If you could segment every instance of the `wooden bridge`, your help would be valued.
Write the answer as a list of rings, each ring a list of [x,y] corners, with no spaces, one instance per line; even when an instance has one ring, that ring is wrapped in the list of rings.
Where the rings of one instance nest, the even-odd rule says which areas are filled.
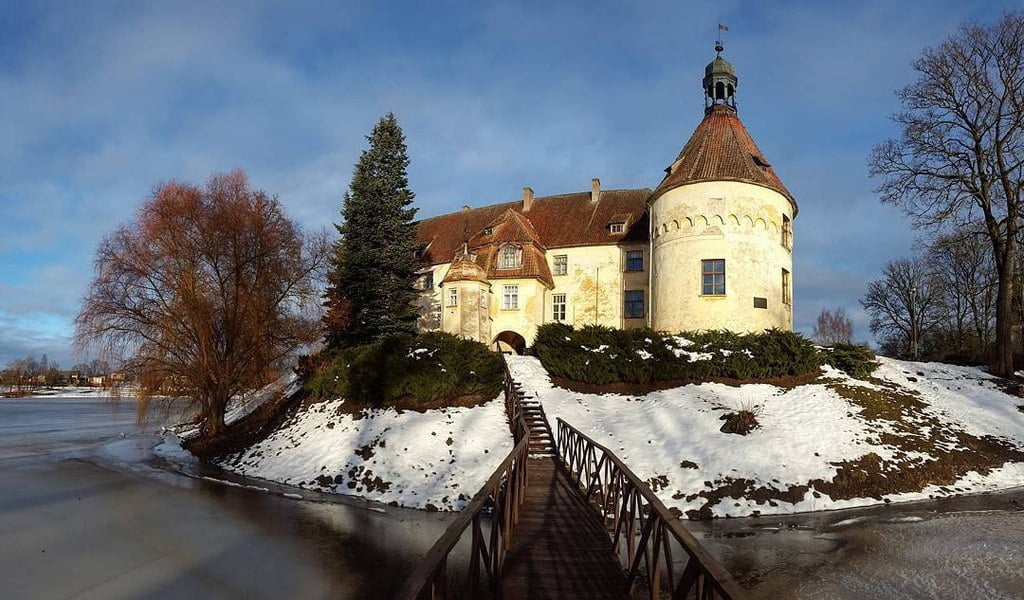
[[[515,446],[488,481],[415,568],[395,598],[406,600],[461,598],[545,599],[553,598],[741,600],[747,597],[742,590],[640,479],[611,452],[559,418],[557,442],[539,401],[525,397],[506,368],[505,402]],[[468,530],[469,563],[451,560]]]

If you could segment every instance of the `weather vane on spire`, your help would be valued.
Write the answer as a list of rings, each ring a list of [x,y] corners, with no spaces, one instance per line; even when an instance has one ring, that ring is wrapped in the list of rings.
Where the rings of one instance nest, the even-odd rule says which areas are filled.
[[[716,43],[715,48],[716,52],[720,54],[724,49],[723,40],[723,36],[722,32],[729,30],[728,25],[719,22],[718,27],[718,31]]]

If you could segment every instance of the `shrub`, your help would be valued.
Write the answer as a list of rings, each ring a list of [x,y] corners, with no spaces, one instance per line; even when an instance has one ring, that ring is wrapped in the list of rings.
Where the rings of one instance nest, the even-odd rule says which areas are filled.
[[[875,355],[868,347],[849,344],[836,344],[835,346],[824,351],[825,361],[830,365],[856,379],[868,379],[879,365]]]
[[[497,396],[502,387],[503,369],[500,358],[482,344],[445,333],[433,332],[416,336],[391,335],[374,344],[335,351],[329,355],[330,360],[321,366],[315,375],[307,380],[306,389],[316,397],[343,397],[355,403],[373,406],[386,406],[402,398],[410,397],[418,404],[435,403],[440,400],[479,394],[489,398]]]
[[[598,385],[616,382],[647,383],[662,381],[701,380],[711,377],[722,377],[740,380],[808,374],[821,366],[823,357],[810,342],[798,334],[773,329],[759,334],[739,334],[727,331],[684,332],[678,335],[671,335],[645,328],[620,330],[599,326],[586,326],[576,329],[563,323],[552,323],[540,326],[534,345],[534,351],[550,374],[575,381]]]

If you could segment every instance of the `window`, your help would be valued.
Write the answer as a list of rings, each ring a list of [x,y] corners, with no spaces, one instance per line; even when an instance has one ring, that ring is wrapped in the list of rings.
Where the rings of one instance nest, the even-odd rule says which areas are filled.
[[[433,287],[433,271],[429,271],[421,275],[419,282],[419,286],[421,290],[431,290]]]
[[[626,251],[626,271],[643,271],[644,267],[643,250],[638,250],[634,251]]]
[[[513,269],[521,267],[522,261],[522,252],[520,248],[514,245],[509,244],[501,247],[499,251],[498,264],[498,269]]]
[[[507,310],[518,310],[518,285],[503,285],[502,309]]]
[[[433,306],[431,318],[431,328],[435,330],[441,329],[442,325],[442,307],[438,304]]]
[[[565,321],[566,317],[566,294],[554,294],[552,297],[552,317],[554,321]]]
[[[787,269],[782,269],[782,302],[787,305],[791,304],[790,277],[790,273]]]
[[[448,290],[448,299],[447,306],[457,306],[458,302],[458,289],[453,287]]]
[[[792,249],[792,229],[791,220],[785,215],[783,215],[782,234],[781,244],[788,249]]]
[[[489,298],[487,290],[481,289],[479,297],[479,307],[483,310],[485,315],[489,309]]]
[[[624,231],[625,224],[626,223],[622,222],[609,223],[609,229],[610,233],[623,233]]]
[[[767,309],[767,298],[761,297],[753,297],[753,307],[759,309]]]
[[[644,318],[644,290],[629,290],[625,292],[625,299],[624,314],[625,318]]]
[[[567,255],[555,255],[554,258],[554,275],[567,275]]]
[[[483,235],[485,236],[489,236],[493,234],[493,229],[492,227],[488,227],[483,230]]]
[[[702,295],[725,295],[726,291],[725,284],[725,259],[710,259],[708,260],[702,260]]]

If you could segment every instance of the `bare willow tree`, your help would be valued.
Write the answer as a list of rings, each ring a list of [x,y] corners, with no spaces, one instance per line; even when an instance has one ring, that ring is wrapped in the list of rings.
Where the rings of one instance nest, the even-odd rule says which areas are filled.
[[[884,202],[901,205],[922,226],[938,226],[971,222],[980,217],[995,261],[998,281],[996,304],[996,372],[1007,377],[1014,373],[1012,332],[1016,245],[1021,214],[1024,159],[1024,14],[1009,13],[993,26],[966,25],[937,47],[926,49],[914,65],[918,80],[898,92],[904,110],[893,117],[902,128],[901,138],[885,141],[874,148],[870,159],[871,173],[885,178],[878,190]]]
[[[888,263],[883,270],[883,277],[870,283],[861,304],[871,317],[870,326],[871,332],[882,339],[887,348],[916,358],[920,356],[921,341],[933,331],[941,319],[938,291],[923,261],[915,259],[898,259]]]
[[[847,315],[844,308],[840,307],[833,311],[824,308],[819,314],[813,333],[814,339],[823,346],[833,346],[837,344],[851,344],[853,336],[853,326],[852,321]]]
[[[250,187],[242,171],[213,176],[203,188],[187,183],[162,184],[138,210],[135,220],[103,238],[94,260],[95,274],[76,320],[76,343],[83,349],[95,345],[122,361],[127,369],[139,374],[144,394],[164,391],[189,397],[199,409],[202,438],[211,439],[224,431],[224,412],[231,396],[267,383],[286,358],[301,347],[316,340],[320,334],[318,320],[305,315],[303,308],[318,301],[317,279],[327,263],[326,235],[308,235],[286,217],[278,200]]]

